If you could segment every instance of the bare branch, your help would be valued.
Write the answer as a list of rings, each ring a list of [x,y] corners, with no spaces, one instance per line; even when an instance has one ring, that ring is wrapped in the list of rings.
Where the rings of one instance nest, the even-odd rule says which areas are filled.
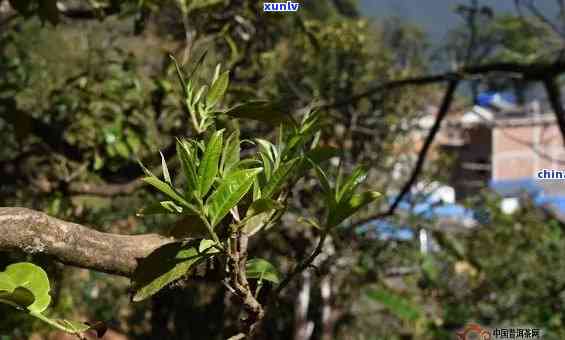
[[[549,76],[553,76],[565,73],[565,60],[559,60],[553,63],[540,62],[534,63],[510,63],[504,62],[464,67],[456,71],[432,75],[394,80],[374,86],[363,92],[349,98],[331,103],[327,103],[321,106],[321,108],[331,108],[345,106],[356,102],[361,99],[384,91],[391,90],[407,86],[418,86],[436,83],[448,82],[454,78],[458,78],[462,80],[470,76],[485,75],[495,73],[504,73],[520,75],[524,80],[537,81],[543,80]]]
[[[410,190],[417,179],[422,169],[429,150],[441,126],[442,121],[447,115],[453,99],[455,91],[459,83],[459,79],[454,79],[450,81],[437,115],[434,124],[431,129],[418,156],[416,164],[408,181],[405,183],[400,192],[396,197],[394,201],[386,212],[377,214],[356,222],[356,225],[361,225],[377,219],[393,215],[396,209],[404,197]]]
[[[44,213],[25,208],[9,207],[0,207],[0,251],[20,251],[30,254],[39,253],[52,256],[59,261],[66,264],[112,274],[120,275],[128,277],[132,275],[138,263],[138,259],[144,258],[157,248],[174,240],[154,234],[134,235],[122,235],[100,232],[81,225],[51,217]]]
[[[294,268],[293,271],[288,274],[279,285],[276,290],[275,295],[280,294],[292,280],[299,274],[308,268],[322,251],[323,245],[327,237],[328,233],[325,229],[321,235],[316,247],[310,256]]]

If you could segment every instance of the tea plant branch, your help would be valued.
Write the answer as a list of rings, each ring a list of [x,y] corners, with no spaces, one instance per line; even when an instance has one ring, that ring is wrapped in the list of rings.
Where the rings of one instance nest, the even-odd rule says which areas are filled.
[[[25,208],[11,207],[0,207],[0,251],[19,251],[30,254],[44,254],[50,256],[63,263],[92,270],[129,277],[133,274],[138,264],[138,259],[145,258],[154,250],[174,240],[154,234],[132,235],[123,235],[100,232],[84,226],[55,218],[41,212]]]
[[[317,256],[321,253],[323,245],[326,239],[329,232],[326,227],[322,232],[319,240],[316,247],[309,257],[303,261],[293,269],[293,271],[287,275],[279,285],[275,291],[275,295],[279,295],[294,278],[299,274],[308,268],[313,263]]]
[[[229,276],[229,282],[224,283],[227,287],[231,287],[230,291],[236,295],[240,300],[248,316],[244,321],[242,334],[250,335],[256,330],[257,326],[263,318],[265,313],[263,307],[255,297],[249,285],[246,274],[247,251],[248,245],[248,235],[238,230],[230,239],[228,250],[228,263],[230,275]],[[238,338],[239,334],[233,337]]]

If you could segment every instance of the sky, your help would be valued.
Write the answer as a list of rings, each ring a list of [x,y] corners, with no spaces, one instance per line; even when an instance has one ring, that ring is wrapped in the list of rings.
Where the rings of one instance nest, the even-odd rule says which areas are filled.
[[[421,26],[429,33],[432,40],[437,42],[444,38],[447,30],[453,28],[462,22],[459,16],[452,11],[458,4],[469,4],[470,0],[359,0],[362,15],[373,17],[391,16],[398,16],[406,19]],[[514,0],[479,0],[479,4],[489,6],[498,13],[505,12],[514,12]],[[536,5],[546,14],[555,15],[557,7],[555,0],[537,0]]]

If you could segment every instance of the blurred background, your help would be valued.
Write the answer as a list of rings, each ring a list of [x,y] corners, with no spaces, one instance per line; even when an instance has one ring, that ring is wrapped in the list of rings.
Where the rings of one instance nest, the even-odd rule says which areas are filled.
[[[345,170],[364,163],[371,168],[366,187],[383,193],[385,198],[339,228],[315,263],[317,269],[304,272],[286,291],[276,312],[269,314],[263,326],[270,339],[322,340],[337,339],[450,339],[470,321],[489,327],[528,327],[542,329],[546,339],[565,339],[565,182],[535,179],[538,169],[565,169],[561,96],[565,31],[565,1],[559,0],[429,0],[350,0],[302,1],[298,12],[263,13],[262,2],[250,0],[137,1],[37,0],[0,0],[0,206],[28,207],[103,231],[126,234],[152,232],[165,233],[173,221],[166,217],[136,217],[136,211],[156,194],[141,185],[137,159],[157,168],[160,149],[175,169],[174,137],[192,135],[169,54],[174,55],[187,69],[207,50],[199,77],[209,79],[217,62],[232,71],[226,106],[255,97],[283,102],[293,111],[320,102],[324,119],[322,143],[340,148]],[[105,320],[111,329],[103,339],[225,339],[238,323],[238,305],[221,284],[182,281],[143,303],[130,303],[128,279],[65,266],[41,255],[0,253],[0,266],[27,259],[47,269],[53,285],[53,314],[81,320]],[[280,227],[253,240],[250,251],[273,262],[283,272],[289,272],[295,260],[309,255],[316,239],[315,231],[296,222],[294,216],[319,214],[323,203],[315,199],[318,186],[304,180],[292,191],[289,214]],[[33,339],[57,340],[69,338],[0,304],[0,340]],[[273,136],[275,132],[261,123],[240,122],[244,137]],[[442,104],[454,70],[465,74],[448,106]]]

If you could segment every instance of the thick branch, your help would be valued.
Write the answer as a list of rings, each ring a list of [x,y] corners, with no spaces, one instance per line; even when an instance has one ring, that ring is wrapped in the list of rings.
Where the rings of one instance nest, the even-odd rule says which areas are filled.
[[[67,222],[27,208],[7,207],[0,207],[0,251],[20,251],[31,254],[39,253],[51,256],[66,264],[112,274],[122,275],[127,277],[131,276],[137,265],[137,259],[144,258],[157,248],[174,240],[154,234],[136,235],[120,235],[100,232],[75,223]]]

